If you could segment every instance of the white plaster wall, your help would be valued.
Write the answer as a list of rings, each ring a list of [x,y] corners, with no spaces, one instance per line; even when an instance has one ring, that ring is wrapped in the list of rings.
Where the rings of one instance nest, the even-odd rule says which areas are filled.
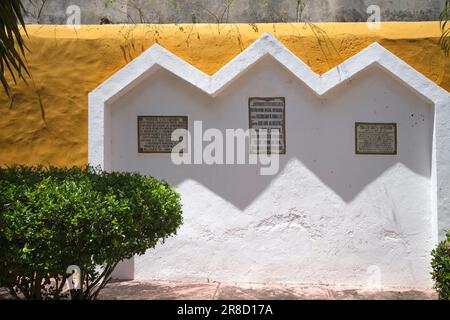
[[[155,73],[110,106],[111,126],[111,170],[137,171],[164,179],[176,186],[182,196],[184,223],[176,237],[128,264],[137,279],[195,280],[258,282],[272,281],[317,284],[367,285],[374,269],[379,269],[383,286],[431,287],[429,272],[430,252],[434,245],[431,185],[431,157],[434,108],[380,68],[370,67],[321,99],[270,57],[266,57],[214,99],[163,69]],[[190,130],[194,120],[203,120],[205,128],[248,128],[248,98],[254,96],[286,96],[286,132],[287,154],[281,156],[280,171],[277,176],[260,176],[258,166],[208,166],[204,165],[174,166],[169,155],[141,155],[137,153],[137,115],[188,115]],[[398,156],[356,156],[354,150],[354,125],[356,121],[377,122],[396,122],[398,126]]]

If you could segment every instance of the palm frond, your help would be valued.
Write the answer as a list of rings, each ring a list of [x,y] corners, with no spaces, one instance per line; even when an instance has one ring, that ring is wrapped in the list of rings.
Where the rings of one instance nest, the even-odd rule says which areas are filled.
[[[25,25],[22,13],[24,8],[20,0],[1,0],[0,3],[0,81],[2,84],[4,89],[8,95],[11,95],[11,89],[7,80],[6,75],[8,73],[10,74],[15,84],[18,77],[26,82],[26,75],[29,76],[29,72],[26,64],[25,55],[27,48],[24,42],[20,29],[21,27],[26,31]]]
[[[440,15],[439,20],[440,18],[440,26],[442,33],[440,40],[440,45],[446,56],[450,55],[450,28],[448,25],[450,14],[450,0],[446,0],[444,8]]]

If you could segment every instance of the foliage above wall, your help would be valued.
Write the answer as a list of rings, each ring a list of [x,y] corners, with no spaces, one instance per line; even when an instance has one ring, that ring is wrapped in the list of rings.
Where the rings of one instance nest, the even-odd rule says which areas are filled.
[[[28,74],[28,70],[25,61],[25,49],[26,47],[20,31],[20,25],[25,31],[25,24],[22,15],[23,7],[21,1],[13,0],[2,0],[0,3],[0,81],[8,95],[11,95],[11,90],[5,74],[9,73],[15,83],[17,78],[25,79],[25,74]]]
[[[450,28],[448,25],[450,14],[450,0],[446,0],[445,6],[440,16],[440,20],[442,35],[440,41],[441,47],[444,51],[447,56],[449,55],[450,49]]]

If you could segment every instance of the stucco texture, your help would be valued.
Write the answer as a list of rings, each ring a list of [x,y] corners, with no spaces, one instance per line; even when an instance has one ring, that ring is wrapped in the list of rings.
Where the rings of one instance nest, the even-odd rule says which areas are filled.
[[[213,74],[258,38],[265,32],[270,32],[316,72],[322,74],[334,67],[374,42],[378,42],[443,88],[450,90],[450,60],[443,55],[439,48],[438,41],[440,34],[438,22],[384,22],[380,30],[368,30],[366,23],[275,24],[183,25],[127,25],[83,26],[75,31],[64,26],[28,26],[28,46],[30,51],[27,57],[32,78],[26,84],[21,82],[12,87],[14,94],[11,100],[1,91],[0,96],[0,165],[26,164],[31,165],[37,164],[62,166],[83,165],[87,163],[88,145],[88,93],[156,42],[206,73]]]

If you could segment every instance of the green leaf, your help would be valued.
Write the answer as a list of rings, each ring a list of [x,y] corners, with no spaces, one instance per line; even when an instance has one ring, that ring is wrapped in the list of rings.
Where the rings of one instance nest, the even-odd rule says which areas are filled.
[[[11,89],[6,77],[6,71],[11,76],[14,82],[16,82],[16,77],[20,78],[26,82],[26,76],[30,75],[26,64],[25,55],[26,47],[20,29],[22,28],[26,34],[26,29],[22,14],[23,8],[21,1],[15,0],[1,0],[0,3],[0,81],[6,93],[10,96],[11,94]]]
[[[450,0],[446,0],[445,5],[441,13],[439,18],[440,20],[440,26],[442,34],[441,38],[440,39],[440,45],[446,56],[448,56],[450,52],[450,27],[447,26],[449,20],[450,14]]]

